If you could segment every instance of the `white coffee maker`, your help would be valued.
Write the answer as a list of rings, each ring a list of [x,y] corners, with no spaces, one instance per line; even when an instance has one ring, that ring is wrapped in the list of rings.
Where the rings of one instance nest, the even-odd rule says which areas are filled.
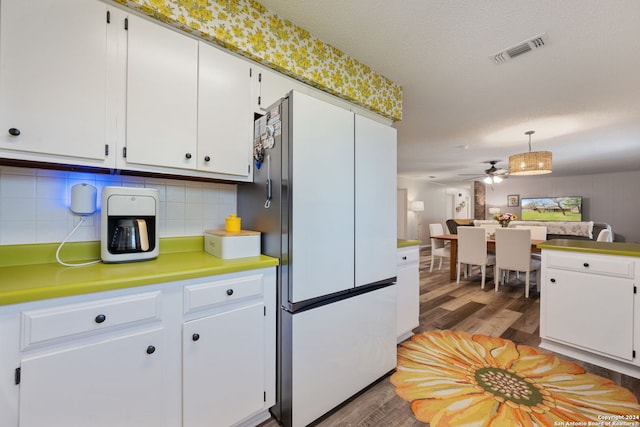
[[[158,199],[158,189],[109,186],[103,188],[102,195],[101,226],[101,257],[103,262],[110,263],[139,261],[153,259],[159,255],[159,239],[157,227]]]

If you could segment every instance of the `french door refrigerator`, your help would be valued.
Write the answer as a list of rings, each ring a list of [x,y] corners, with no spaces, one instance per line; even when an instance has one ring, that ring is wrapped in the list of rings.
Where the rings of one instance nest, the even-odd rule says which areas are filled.
[[[237,186],[238,212],[245,228],[260,231],[262,235],[262,253],[279,258],[278,283],[276,404],[271,411],[284,426],[304,426],[317,419],[395,368],[396,364],[396,131],[391,127],[303,93],[292,91],[267,110],[266,114],[255,121],[254,146],[254,183]]]

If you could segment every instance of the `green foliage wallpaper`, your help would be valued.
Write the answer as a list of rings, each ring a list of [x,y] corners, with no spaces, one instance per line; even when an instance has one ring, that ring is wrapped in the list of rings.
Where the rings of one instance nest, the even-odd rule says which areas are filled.
[[[393,120],[402,120],[402,88],[363,64],[345,55],[339,50],[310,35],[307,31],[275,15],[258,2],[251,0],[115,0],[116,2],[206,40],[217,43],[246,57],[313,86],[371,110]]]

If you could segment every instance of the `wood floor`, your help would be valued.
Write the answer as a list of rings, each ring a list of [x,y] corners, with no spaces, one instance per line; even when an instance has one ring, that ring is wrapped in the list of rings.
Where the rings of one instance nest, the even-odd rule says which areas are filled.
[[[430,253],[428,248],[421,250],[420,265],[420,325],[413,332],[448,329],[482,334],[509,339],[519,344],[525,344],[537,348],[539,343],[539,321],[540,303],[538,291],[533,286],[529,300],[524,297],[524,283],[512,276],[507,284],[495,293],[491,273],[488,273],[487,284],[484,290],[480,289],[480,273],[476,268],[470,278],[458,284],[449,280],[449,264],[445,259],[441,270],[437,270],[437,261],[433,272],[429,273]],[[349,427],[385,427],[428,426],[414,418],[409,403],[397,396],[387,376],[313,425],[320,427],[340,426]],[[590,372],[608,378],[632,391],[635,395],[640,397],[640,380],[559,355],[563,360],[570,360],[582,366]],[[272,418],[259,427],[275,427],[280,425]]]

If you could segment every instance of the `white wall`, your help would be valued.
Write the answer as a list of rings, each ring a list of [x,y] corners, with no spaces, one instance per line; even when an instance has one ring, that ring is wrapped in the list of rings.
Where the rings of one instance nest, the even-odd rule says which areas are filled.
[[[74,234],[68,241],[100,241],[100,200],[101,188],[107,185],[155,188],[159,190],[160,208],[158,225],[160,237],[192,236],[201,235],[205,229],[223,229],[225,225],[224,219],[230,214],[236,212],[236,185],[196,182],[177,180],[83,173],[0,166],[0,245],[61,242],[75,226],[77,218],[69,209],[70,190],[73,185],[80,183],[89,183],[98,189],[98,210]]]
[[[407,213],[407,237],[410,239],[421,239],[424,245],[429,245],[429,223],[441,222],[446,231],[445,221],[451,209],[448,210],[448,201],[447,188],[445,185],[432,183],[421,180],[413,179],[402,177],[398,177],[398,187],[407,189],[408,206],[413,201],[423,201],[425,209],[423,212],[413,212],[409,210]],[[420,236],[418,233],[418,223],[420,223]]]
[[[568,177],[554,177],[550,175],[531,177],[511,177],[499,184],[493,185],[493,190],[487,187],[486,196],[486,207],[500,207],[502,212],[511,212],[520,215],[520,208],[507,207],[507,195],[516,194],[521,197],[540,197],[583,196],[583,217],[585,221],[605,222],[611,225],[615,241],[640,242],[640,171],[632,171],[607,174],[599,174]]]

